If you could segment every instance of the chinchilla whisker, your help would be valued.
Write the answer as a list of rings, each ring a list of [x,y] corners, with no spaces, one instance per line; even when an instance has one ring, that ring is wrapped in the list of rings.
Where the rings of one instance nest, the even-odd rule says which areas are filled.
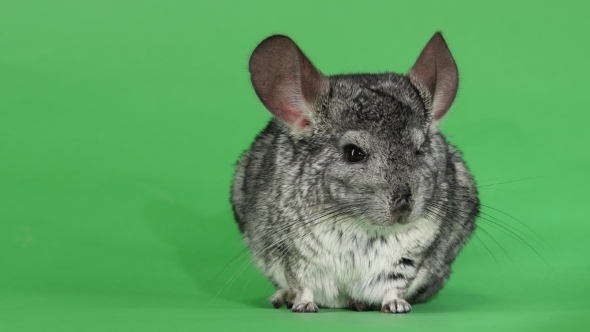
[[[355,212],[359,207],[359,201],[356,201],[355,204],[349,204],[345,205],[343,204],[336,206],[334,211],[341,213],[346,213],[355,214]],[[309,216],[313,219],[315,219],[316,215],[312,214]],[[365,201],[361,201],[362,204]],[[319,211],[320,214],[323,211]]]
[[[246,283],[244,286],[240,295],[241,298],[243,298],[244,293],[251,280],[253,276],[253,274],[250,274]],[[254,261],[251,258],[250,262]]]
[[[493,236],[480,225],[477,225],[477,227],[493,241],[504,253],[512,263],[515,267],[520,274],[520,272],[518,266],[512,258],[508,253]]]
[[[322,214],[320,217],[314,218],[310,220],[303,224],[297,225],[297,228],[290,228],[291,233],[292,232],[300,229],[307,228],[307,229],[303,236],[307,236],[310,232],[309,230],[313,225],[321,222],[327,218],[329,218],[335,223],[343,221],[347,219],[352,215],[354,215],[357,208],[353,206],[348,206],[326,214]],[[273,243],[269,246],[263,249],[268,252],[284,243],[286,240],[290,239],[289,234],[284,234],[286,235]],[[366,209],[362,212],[362,213],[366,213]]]
[[[215,275],[212,279],[213,280],[214,280],[218,277],[228,268],[236,262],[239,258],[243,257],[244,254],[248,253],[247,247],[246,247],[243,249],[236,255],[224,266],[222,270]]]
[[[314,218],[302,224],[296,225],[289,225],[294,227],[284,228],[280,231],[285,231],[289,230],[283,237],[276,241],[272,244],[264,249],[266,251],[273,249],[282,244],[282,243],[290,238],[289,234],[300,229],[303,229],[312,225],[320,222],[326,218],[335,218],[340,215],[346,215],[346,211],[338,210],[336,211],[331,211],[330,213],[321,215],[320,217]]]
[[[490,214],[480,211],[480,214],[479,218],[489,221],[506,230],[508,232],[516,236],[516,233],[520,234],[528,239],[532,241],[536,244],[549,251],[552,251],[546,245],[538,241],[532,237],[521,230],[505,222]],[[488,219],[486,219],[481,215],[483,215]],[[487,220],[489,219],[493,220]]]
[[[224,291],[225,288],[227,292],[228,283],[229,285],[230,288],[232,283],[233,285],[233,281],[230,285],[230,282],[236,277],[236,273],[234,273],[219,290],[216,294],[212,299],[213,300],[217,299],[220,294]],[[240,270],[241,271],[247,266],[249,265],[251,260],[249,258],[242,266]]]
[[[546,245],[548,250],[552,250],[551,248],[546,241],[542,240],[544,239],[530,227],[523,222],[511,215],[503,211],[488,205],[481,204],[482,207],[490,209],[502,214],[514,220],[532,232]]]
[[[490,184],[476,185],[476,186],[478,189],[484,187],[492,186],[510,183],[518,182],[527,180],[532,179],[545,177],[547,176],[532,176],[534,177],[529,177],[520,179],[502,182]]]
[[[483,180],[476,179],[476,181],[474,182],[478,183],[492,181],[503,179],[506,177],[494,177],[496,178],[482,179]]]
[[[490,249],[480,237],[474,232],[472,235],[481,243],[491,256],[500,270],[502,270],[499,262],[493,253]],[[432,218],[445,219],[437,212],[433,211],[429,209],[427,209],[424,214],[426,218],[434,222],[435,222],[437,221],[432,219]],[[464,225],[460,224],[458,225],[465,227]],[[450,227],[455,227],[454,225]]]
[[[247,247],[243,249],[236,255],[223,267],[221,271],[216,274],[212,279],[213,281],[220,276],[224,272],[240,258],[249,251]],[[316,219],[320,219],[326,217],[328,217],[333,214],[339,213],[341,207],[337,206],[333,206],[329,207],[326,207],[325,210],[321,211],[323,214],[318,217],[311,220],[304,225],[315,223]],[[287,229],[291,228],[295,225],[287,224],[282,227],[275,230],[275,231],[280,232],[286,231]]]
[[[367,206],[362,212],[357,215],[359,216],[363,215],[367,212],[369,208],[369,206]],[[355,224],[351,222],[348,226],[344,232],[348,232],[352,227]],[[341,221],[341,222],[346,220],[347,219],[343,219],[339,221]]]
[[[542,246],[542,244],[537,242],[536,240],[521,230],[495,217],[482,211],[480,211],[480,216],[479,214],[478,218],[482,219],[486,217],[490,219],[494,222],[498,224],[498,226],[503,228],[507,231],[511,233],[517,233],[521,234],[539,245]],[[431,204],[434,206],[444,211],[446,207],[439,204]]]
[[[248,259],[246,262],[242,267],[237,274],[237,275],[234,274],[235,277],[232,277],[233,281],[227,286],[224,292],[224,296],[226,294],[235,282],[241,275],[245,270],[252,262],[253,261],[252,259]]]
[[[505,231],[510,232],[513,236],[517,238],[524,244],[532,250],[546,265],[554,271],[555,271],[551,265],[547,262],[545,258],[544,259],[537,250],[529,243],[516,233],[511,231],[511,230],[498,224],[492,220],[489,219],[480,215],[479,217],[477,218],[487,222],[493,227],[495,224],[496,228],[500,227],[504,229]],[[478,225],[479,228],[482,225]]]
[[[302,225],[306,226],[314,224],[318,222],[320,222],[327,219],[333,219],[335,222],[339,220],[339,218],[346,217],[350,215],[354,215],[358,207],[354,206],[347,206],[343,207],[339,207],[334,211],[328,214],[323,214],[318,217],[314,217],[310,219],[310,221]]]
[[[342,212],[342,208],[335,206],[327,207],[322,213],[322,214],[303,224],[297,225],[297,227],[303,227],[313,223],[324,218],[330,217]],[[248,253],[248,248],[244,248],[225,265],[222,270],[215,275],[212,280],[214,280],[220,276],[224,272],[232,265],[240,259],[243,255]],[[286,231],[289,228],[293,228],[294,225],[288,224],[275,230],[278,232]],[[282,243],[284,239],[280,239],[278,245]],[[288,234],[285,237],[285,239],[289,237]],[[271,247],[266,249],[272,249]]]
[[[287,223],[278,228],[274,228],[273,230],[280,233],[288,230],[294,227],[302,227],[314,223],[316,220],[331,216],[331,215],[339,213],[339,207],[333,206],[334,207],[329,207],[324,210],[316,212],[318,214],[311,214],[312,219],[302,223]]]
[[[521,237],[515,233],[513,231],[512,233],[513,235],[519,239],[537,255],[545,264],[555,272],[553,268],[541,254],[530,244]],[[488,219],[485,219],[480,216],[481,219],[490,223],[491,226],[495,225],[501,227],[501,226]],[[503,227],[505,230],[507,229]]]
[[[478,236],[476,231],[474,232],[473,231],[473,236],[483,245],[490,254],[501,272],[503,270],[502,266],[496,256],[490,248],[481,237]],[[507,253],[493,237],[479,225],[476,225],[476,230],[479,229],[480,230],[492,240],[502,250],[511,261],[514,265],[514,262],[510,256]],[[462,227],[462,228],[466,228],[466,226],[462,224],[456,224],[452,223],[454,229],[458,225]]]
[[[219,272],[211,279],[214,280],[217,278],[245,254],[247,254],[247,248],[244,248],[225,265],[220,272]],[[333,206],[332,208],[328,207],[326,210],[328,211],[321,211],[325,213],[320,217],[320,219],[326,217],[327,217],[338,212],[338,206]],[[285,230],[293,226],[288,224],[284,227],[276,230],[280,232]],[[305,224],[310,224],[314,222],[316,220],[311,220]],[[284,237],[288,239],[288,236]],[[276,244],[280,245],[281,243]],[[271,248],[266,248],[269,249],[273,249]],[[282,242],[284,241],[279,241]]]
[[[490,254],[491,255],[493,259],[496,263],[500,271],[503,271],[501,266],[499,262],[493,253],[490,249],[485,243],[486,242],[482,241],[478,236],[478,239],[484,246]],[[483,228],[482,229],[479,225],[475,228],[484,231]],[[475,231],[474,234],[475,236]]]
[[[451,228],[458,229],[455,227],[459,226],[465,230],[467,231],[471,231],[470,230],[466,225],[460,223],[456,223],[450,222],[448,224]],[[446,220],[445,217],[435,212],[429,211],[430,215],[436,217],[434,218],[438,218],[440,220]],[[431,218],[430,220],[432,220]],[[434,219],[433,221],[435,221]]]
[[[494,216],[490,214],[480,210],[480,214],[479,218],[483,217],[480,215],[484,215],[492,219],[501,224],[505,227],[507,227],[520,234],[526,237],[540,246],[547,250],[551,252],[552,251],[551,247],[547,243],[547,242],[542,239],[542,237],[531,228],[523,222],[509,214],[498,209],[492,207],[488,205],[481,204],[482,208],[486,209],[490,209],[502,214],[514,220],[523,226],[528,230],[532,232],[539,240],[535,239],[521,230]],[[444,209],[444,206],[437,206],[440,208]]]
[[[217,273],[213,278],[212,280],[214,280],[217,278],[239,259],[244,256],[243,255],[248,253],[248,248],[244,248],[225,265],[222,270]],[[324,216],[325,217],[332,213],[329,211],[334,212],[338,212],[338,207],[333,205],[332,209],[328,208],[327,211]],[[287,228],[293,225],[287,225],[283,228]],[[286,229],[279,229],[277,231],[283,231]],[[312,223],[315,221],[313,220],[312,220],[308,223]],[[289,236],[285,236],[286,238]]]
[[[289,229],[297,229],[300,227],[304,227],[315,224],[316,222],[329,218],[333,217],[338,214],[350,212],[351,207],[347,207],[343,208],[338,206],[334,206],[323,211],[318,211],[316,215],[316,213],[312,213],[309,220],[303,223],[291,224],[287,224],[275,229],[275,231],[281,232],[285,231]]]
[[[503,189],[498,188],[482,187],[484,188],[479,188],[477,189],[493,190],[507,192],[515,193],[519,193],[518,191]]]
[[[518,229],[512,226],[507,224],[496,218],[480,211],[481,214],[478,217],[478,219],[491,223],[493,227],[498,229],[504,233],[514,238],[519,240],[530,247],[530,244],[520,236],[517,234],[520,233],[527,238],[541,246],[541,244],[536,241],[525,233]]]

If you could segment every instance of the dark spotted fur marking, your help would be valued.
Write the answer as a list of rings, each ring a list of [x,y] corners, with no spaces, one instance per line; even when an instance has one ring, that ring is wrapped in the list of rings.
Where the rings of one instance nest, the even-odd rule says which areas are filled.
[[[385,272],[379,274],[370,281],[369,285],[374,285],[383,282],[399,280],[403,280],[407,283],[407,277],[402,274],[394,272],[385,273]]]
[[[410,259],[406,258],[401,258],[399,262],[398,263],[399,265],[403,265],[407,266],[414,267],[414,261]]]

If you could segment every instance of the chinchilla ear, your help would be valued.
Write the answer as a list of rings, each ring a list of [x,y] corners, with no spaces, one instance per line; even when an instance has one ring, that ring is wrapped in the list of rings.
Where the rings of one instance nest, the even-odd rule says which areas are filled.
[[[432,109],[432,123],[437,124],[447,112],[451,106],[455,98],[458,87],[458,72],[456,64],[448,47],[440,32],[436,32],[430,40],[421,53],[415,64],[407,74],[411,82],[420,89],[426,89],[430,94]]]
[[[253,86],[258,96],[267,109],[275,116],[287,123],[297,130],[303,130],[309,127],[311,118],[314,113],[314,102],[320,97],[328,92],[329,86],[328,79],[323,76],[290,38],[280,35],[274,35],[261,42],[254,51],[249,61],[249,69]]]

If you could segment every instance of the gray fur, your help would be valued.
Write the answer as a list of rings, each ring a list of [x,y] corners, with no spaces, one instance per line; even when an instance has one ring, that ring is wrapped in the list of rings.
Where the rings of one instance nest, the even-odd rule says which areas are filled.
[[[474,230],[479,207],[475,183],[458,150],[446,142],[433,119],[433,93],[403,74],[370,74],[339,75],[328,77],[318,97],[308,102],[314,113],[307,118],[310,126],[302,131],[301,121],[294,127],[276,115],[239,160],[232,188],[232,202],[236,220],[245,242],[259,268],[280,289],[271,299],[275,308],[287,304],[297,312],[316,312],[318,307],[336,308],[351,307],[357,310],[380,308],[385,312],[409,312],[412,304],[425,301],[438,292],[449,278],[453,261]],[[400,218],[392,208],[394,195],[407,187],[411,193],[409,213]],[[342,154],[346,144],[355,144],[366,153],[365,161],[349,163]]]

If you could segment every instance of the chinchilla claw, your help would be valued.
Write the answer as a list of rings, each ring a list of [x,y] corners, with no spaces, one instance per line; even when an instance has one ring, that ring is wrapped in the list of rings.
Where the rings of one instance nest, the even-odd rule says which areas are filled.
[[[406,313],[410,312],[412,307],[411,306],[408,302],[402,299],[396,299],[383,304],[382,308],[382,312],[387,313]]]
[[[293,312],[304,313],[317,313],[319,310],[318,306],[315,303],[311,302],[304,303],[306,302],[302,303],[298,303],[293,305],[292,310]]]

